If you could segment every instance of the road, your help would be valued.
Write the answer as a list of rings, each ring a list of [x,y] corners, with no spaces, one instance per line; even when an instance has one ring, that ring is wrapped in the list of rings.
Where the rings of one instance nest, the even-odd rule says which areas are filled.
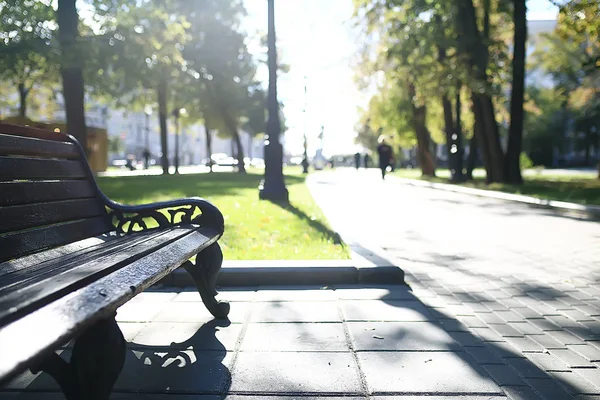
[[[362,246],[377,250],[378,254],[402,268],[406,274],[406,281],[421,300],[442,313],[445,319],[454,319],[484,342],[505,342],[511,350],[508,356],[526,357],[547,374],[524,378],[539,393],[546,391],[561,398],[570,398],[561,390],[552,388],[554,378],[573,394],[600,394],[600,223],[579,220],[554,214],[546,209],[534,208],[518,203],[403,185],[390,176],[385,182],[373,171],[348,169],[311,175],[309,182],[311,191],[335,230],[352,246]]]

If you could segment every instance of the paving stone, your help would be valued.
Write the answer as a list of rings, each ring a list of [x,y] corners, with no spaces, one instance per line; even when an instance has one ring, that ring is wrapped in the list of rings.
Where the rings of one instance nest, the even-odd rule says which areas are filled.
[[[556,349],[554,350],[550,350],[550,354],[560,359],[570,367],[573,368],[579,368],[577,367],[584,368],[590,366],[590,362],[583,357],[573,351],[569,349]]]
[[[594,362],[600,362],[600,349],[588,344],[583,345],[577,345],[567,346],[567,348],[574,351],[588,360]]]
[[[490,328],[474,328],[470,330],[472,332],[481,339],[486,342],[501,342],[506,340],[496,332]]]
[[[600,334],[582,326],[577,327],[567,327],[566,330],[574,335],[583,341],[587,341],[600,340]],[[582,322],[582,325],[587,323],[586,322]]]
[[[480,393],[501,395],[502,391],[487,374],[470,359],[465,357],[465,353],[433,352],[360,352],[358,356],[361,368],[365,376],[370,393],[374,394],[379,393],[401,392],[405,394],[418,393],[469,393],[473,395]],[[435,377],[435,379],[424,379],[424,377]]]
[[[336,301],[337,296],[334,290],[328,290],[310,286],[302,289],[289,288],[273,289],[260,288],[257,292],[254,301],[278,301],[282,302],[289,301]]]
[[[562,315],[557,315],[553,316],[549,316],[545,317],[547,319],[563,328],[572,327],[578,327],[582,326],[578,323]]]
[[[116,321],[119,322],[150,322],[166,307],[171,304],[166,301],[154,301],[150,302],[136,301],[137,302],[131,301],[126,303],[117,310]],[[141,296],[143,293],[138,296]]]
[[[307,352],[268,353],[262,352],[241,352],[238,356],[232,375],[231,392],[293,393],[337,393],[360,394],[361,388],[359,376],[353,358],[350,353],[341,353],[327,352],[323,353]]]
[[[546,319],[542,318],[540,319],[528,319],[528,322],[532,324],[538,328],[543,331],[554,331],[560,330],[564,329],[562,328],[556,324]]]
[[[543,318],[543,316],[535,311],[528,307],[514,307],[516,308],[512,308],[512,311],[518,314],[522,317],[528,319]]]
[[[527,386],[504,386],[502,388],[507,395],[509,400],[543,400],[531,387]]]
[[[213,320],[214,318],[205,307],[203,303],[199,302],[169,302],[153,320],[160,322],[198,322],[205,323]],[[232,305],[228,317],[231,322],[239,323],[244,322],[251,303],[238,302]]]
[[[573,309],[571,310],[566,310],[562,311],[563,314],[576,321],[576,322],[589,321],[593,321],[593,318],[578,310]]]
[[[515,312],[511,310],[507,310],[505,311],[496,311],[495,314],[497,314],[503,321],[504,322],[521,322],[523,319],[523,317]]]
[[[341,322],[341,320],[336,302],[261,302],[256,304],[254,302],[250,320],[252,322]]]
[[[233,290],[234,289],[227,288],[227,290],[220,290],[216,298],[221,301],[234,302],[249,302],[255,299],[256,293],[256,287],[249,287],[247,288],[241,288]],[[187,302],[190,301],[202,302],[201,298],[198,292],[189,290],[180,293],[172,300],[176,302],[183,301]]]
[[[339,299],[344,300],[378,300],[383,299],[387,301],[390,300],[417,300],[414,294],[407,285],[374,285],[367,288],[358,288],[353,285],[349,285],[345,286],[341,285],[335,285],[334,295]]]
[[[591,383],[597,386],[600,385],[600,368],[577,368],[579,369],[574,369],[573,372],[582,376],[586,379]]]
[[[507,385],[516,386],[526,386],[525,382],[522,379],[512,368],[505,364],[500,365],[484,365],[482,366],[495,381],[501,386]]]
[[[225,397],[224,400],[261,400],[265,399],[270,400],[365,400],[365,397],[335,397],[307,396],[303,395],[299,396],[289,395],[274,395],[270,394],[268,395],[255,396],[239,395],[230,395]],[[404,396],[401,400],[405,400]]]
[[[507,342],[486,342],[486,347],[496,354],[502,358],[521,358],[525,356],[518,349],[511,345]]]
[[[511,326],[521,333],[525,335],[543,334],[544,332],[542,330],[531,323],[526,321],[522,321],[524,322],[517,322],[508,324]]]
[[[525,358],[509,358],[505,360],[510,366],[516,370],[518,374],[525,378],[548,378],[549,376],[547,373],[534,364],[529,360]]]
[[[450,332],[450,334],[454,340],[459,343],[463,346],[482,347],[484,346],[484,342],[478,337],[469,332]]]
[[[218,392],[226,390],[230,377],[229,369],[233,354],[222,351],[200,351],[182,350],[178,351],[168,350],[157,351],[149,349],[144,351],[134,350],[128,352],[124,368],[115,385],[115,391],[137,391],[143,388],[147,392],[191,392],[195,393]]]
[[[443,329],[449,332],[453,332],[460,331],[468,332],[469,330],[466,326],[459,321],[455,319],[443,318],[438,318],[437,321]]]
[[[479,302],[464,302],[463,304],[472,310],[476,312],[483,312],[490,311],[490,310],[487,305],[489,303]]]
[[[528,337],[506,337],[506,341],[516,348],[518,350],[522,352],[540,352],[544,350],[539,344],[532,340]]]
[[[573,399],[573,396],[570,394],[557,383],[553,380],[548,378],[549,379],[526,379],[526,382],[534,388],[538,392],[542,395],[545,400],[566,400]]]
[[[594,385],[588,380],[581,375],[577,373],[573,372],[552,372],[551,374],[554,378],[558,380],[561,385],[565,387],[568,392],[574,395],[581,394],[591,394],[600,395],[600,388]]]
[[[507,324],[494,324],[489,326],[503,337],[524,337],[524,335],[511,326]]]
[[[586,304],[582,305],[575,306],[576,309],[580,311],[589,316],[595,317],[600,316],[600,310],[596,307],[589,305],[584,305]]]
[[[168,394],[126,393],[112,392],[110,399],[113,400],[135,400],[139,399],[144,400],[220,400],[222,396],[214,395],[176,395]],[[0,392],[0,400],[64,400],[65,396],[61,393],[43,392],[32,392],[8,393]]]
[[[567,364],[553,355],[545,353],[531,353],[527,355],[528,360],[529,359],[541,368],[546,371],[569,371],[569,368]]]
[[[259,323],[249,323],[240,350],[245,351],[339,351],[337,352],[350,351],[346,338],[343,324],[339,323],[271,323],[267,324]]]
[[[564,331],[550,331],[545,333],[554,339],[565,345],[585,344],[585,342],[574,335],[568,332]]]
[[[488,324],[503,324],[506,322],[496,313],[498,312],[491,312],[489,313],[478,313],[476,314],[478,318],[479,318],[483,321]]]
[[[242,329],[242,324],[231,324],[226,321],[214,320],[206,323],[198,322],[154,322],[147,325],[128,343],[128,347],[133,348],[147,347],[149,346],[166,348],[187,349],[191,347],[196,351],[203,350],[221,350],[233,351]]]
[[[470,328],[484,328],[488,326],[480,319],[476,316],[458,316],[456,319],[461,322],[465,325]]]
[[[366,300],[364,301],[342,301],[341,305],[344,317],[348,321],[427,321],[433,318],[431,312],[421,302],[413,301],[376,301]]]
[[[504,364],[504,361],[496,354],[486,347],[477,347],[465,346],[463,349],[479,364]]]
[[[393,350],[416,350],[420,351],[437,350],[461,350],[457,342],[438,325],[430,322],[408,322],[396,323],[388,322],[384,323],[374,322],[350,322],[347,323],[353,343],[354,349],[358,351]]]
[[[548,349],[566,348],[566,346],[560,342],[546,334],[542,335],[535,335],[527,336],[530,338],[541,345],[543,348]]]

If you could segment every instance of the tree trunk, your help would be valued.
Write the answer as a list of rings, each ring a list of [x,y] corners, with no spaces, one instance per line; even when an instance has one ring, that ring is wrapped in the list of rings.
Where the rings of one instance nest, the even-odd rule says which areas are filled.
[[[208,118],[204,114],[204,122],[206,138],[206,149],[210,172],[213,172],[212,153],[212,137],[210,129],[210,126]]]
[[[489,54],[488,48],[490,25],[490,0],[483,1],[484,12],[483,33],[480,33],[477,23],[476,11],[472,0],[462,0],[459,4],[458,12],[459,16],[457,28],[459,33],[459,51],[467,56],[467,60],[476,86],[473,90],[473,100],[476,118],[480,123],[476,133],[486,169],[488,182],[504,182],[504,155],[500,141],[498,125],[496,121],[494,107],[490,92],[490,85],[487,69]]]
[[[514,0],[514,13],[513,17],[514,23],[514,48],[512,66],[512,87],[510,112],[511,118],[510,122],[508,143],[505,162],[505,178],[508,183],[519,184],[523,182],[520,166],[520,156],[522,149],[524,114],[523,108],[525,76],[526,46],[527,32],[526,9],[525,0]]]
[[[461,94],[462,82],[458,81],[456,89],[455,112],[455,131],[456,137],[454,141],[456,148],[456,178],[459,182],[464,180],[463,169],[464,158],[463,137],[461,117]]]
[[[239,133],[237,129],[236,128],[233,132],[233,137],[235,141],[237,149],[238,168],[238,172],[241,173],[246,173],[245,165],[244,161],[245,155],[244,157],[244,152]]]
[[[477,158],[478,145],[477,142],[477,137],[474,133],[470,141],[469,148],[469,153],[467,161],[466,172],[465,180],[473,180],[473,170],[475,169]]]
[[[489,152],[490,156],[490,164],[492,175],[489,180],[491,182],[505,182],[504,165],[504,155],[500,141],[499,128],[496,120],[494,107],[492,99],[489,94],[481,94],[480,98],[482,106],[484,128],[484,132],[488,139]]]
[[[435,177],[435,165],[431,151],[431,144],[430,133],[426,126],[426,106],[417,106],[411,102],[412,114],[412,121],[417,139],[417,155],[423,176]],[[415,89],[414,84],[410,83],[409,88],[410,97],[414,99],[415,93]]]
[[[489,153],[489,147],[487,143],[488,139],[484,132],[484,128],[482,108],[480,99],[480,95],[473,93],[472,96],[472,108],[474,116],[474,136],[475,140],[471,144],[476,144],[480,150],[481,157],[486,171],[486,182],[491,183],[491,177],[493,174],[490,162],[491,157]]]
[[[27,117],[27,97],[30,91],[30,89],[26,88],[24,83],[19,83],[18,85],[19,99],[19,116],[23,118]]]
[[[225,123],[232,136],[232,140],[237,147],[238,172],[245,174],[246,172],[244,161],[244,155],[243,148],[237,127],[237,125],[225,109],[221,108],[221,112]],[[235,157],[234,153],[231,155]]]
[[[58,0],[57,19],[59,30],[58,36],[61,52],[61,73],[63,81],[63,93],[66,118],[67,132],[75,137],[82,146],[84,150],[88,153],[84,103],[84,83],[82,71],[82,61],[84,58],[80,53],[78,25],[79,21],[78,13],[76,7],[76,0]]]
[[[448,168],[451,174],[450,180],[454,182],[457,178],[456,148],[454,144],[454,140],[453,137],[455,129],[452,110],[452,106],[451,102],[447,93],[443,95],[441,100],[443,108],[446,142],[447,157],[448,163]]]
[[[158,115],[159,119],[161,147],[162,152],[161,159],[161,164],[164,176],[169,174],[168,143],[167,111],[167,81],[162,77],[157,88],[157,98],[159,111]]]

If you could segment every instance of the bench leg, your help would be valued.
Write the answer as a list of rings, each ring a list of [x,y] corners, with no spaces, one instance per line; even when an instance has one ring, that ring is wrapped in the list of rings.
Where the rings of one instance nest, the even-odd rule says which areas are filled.
[[[217,295],[216,286],[216,282],[222,264],[223,258],[222,252],[218,243],[214,243],[197,255],[195,264],[188,260],[183,266],[193,279],[204,303],[213,316],[219,319],[226,319],[230,309],[230,305],[225,302],[218,302],[215,297]]]
[[[70,364],[54,352],[35,370],[31,369],[34,373],[41,371],[48,373],[58,382],[67,400],[108,400],[113,387],[123,367],[126,353],[126,342],[113,316],[108,319],[101,320],[90,327],[76,339],[73,348]]]

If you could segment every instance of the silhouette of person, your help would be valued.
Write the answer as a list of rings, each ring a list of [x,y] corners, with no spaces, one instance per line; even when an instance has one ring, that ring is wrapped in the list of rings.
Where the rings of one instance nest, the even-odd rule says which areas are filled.
[[[354,156],[355,161],[355,165],[356,169],[359,169],[361,160],[361,155],[358,151]]]
[[[370,157],[367,152],[363,157],[364,167],[365,168],[369,168],[370,166]]]
[[[387,168],[390,164],[393,159],[393,152],[391,146],[388,145],[385,139],[382,135],[379,139],[379,143],[377,150],[379,157],[379,167],[381,170],[382,175],[382,179],[385,179],[385,176]]]

